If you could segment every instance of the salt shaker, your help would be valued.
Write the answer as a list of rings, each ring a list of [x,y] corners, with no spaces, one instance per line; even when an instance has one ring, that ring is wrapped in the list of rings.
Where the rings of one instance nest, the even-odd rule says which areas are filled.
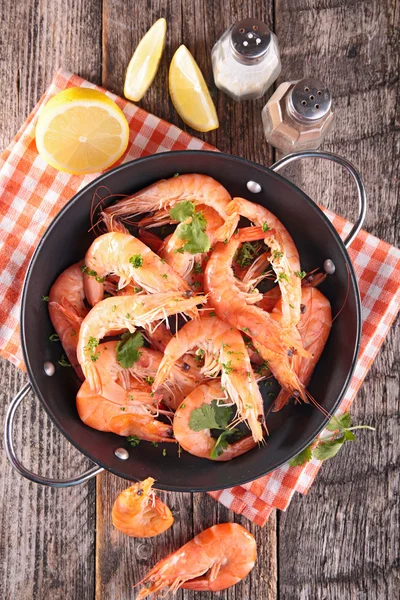
[[[334,116],[331,105],[332,100],[330,91],[324,84],[314,78],[306,78],[299,81],[284,82],[276,90],[262,111],[262,117],[265,135],[268,143],[285,153],[294,151],[318,148],[333,125]]]
[[[235,100],[241,100],[256,99],[262,97],[279,75],[281,70],[281,65],[278,44],[275,34],[271,32],[264,22],[251,18],[247,18],[230,27],[215,44],[212,50],[212,62],[215,85]]]

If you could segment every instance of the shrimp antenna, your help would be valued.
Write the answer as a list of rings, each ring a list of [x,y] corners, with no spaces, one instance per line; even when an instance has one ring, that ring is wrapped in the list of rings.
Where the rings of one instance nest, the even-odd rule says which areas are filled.
[[[304,389],[305,393],[307,397],[311,402],[326,418],[330,419],[334,416],[333,415],[327,411],[324,407],[322,407],[310,393],[305,387]]]

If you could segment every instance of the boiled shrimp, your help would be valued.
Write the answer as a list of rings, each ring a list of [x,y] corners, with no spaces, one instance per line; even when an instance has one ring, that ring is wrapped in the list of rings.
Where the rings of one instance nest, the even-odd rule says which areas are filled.
[[[311,358],[300,357],[299,366],[297,370],[299,379],[304,386],[308,385],[311,379],[312,373],[320,358],[330,333],[332,322],[332,318],[331,307],[329,301],[318,289],[310,287],[302,287],[302,312],[300,321],[298,325],[298,329],[305,349],[311,353]],[[276,399],[274,405],[274,411],[278,411],[289,401],[290,393],[286,390],[281,390]],[[273,310],[279,313],[282,309],[280,301]]]
[[[182,277],[178,274],[145,244],[138,239],[128,233],[110,232],[96,238],[85,255],[85,264],[89,273],[89,277],[85,280],[85,291],[88,302],[93,305],[103,298],[104,292],[103,279],[110,273],[120,276],[118,287],[122,289],[133,281],[140,287],[149,293],[189,290],[189,287]],[[96,274],[90,277],[90,271]]]
[[[149,295],[120,296],[108,298],[96,304],[84,319],[80,328],[77,352],[78,360],[91,389],[101,395],[102,389],[101,377],[96,366],[97,348],[101,339],[111,330],[127,329],[133,333],[137,327],[144,327],[150,323],[180,313],[197,314],[196,304],[203,304],[206,300],[205,296],[189,296],[185,293],[167,292],[166,293]]]
[[[174,519],[168,506],[155,495],[152,489],[155,480],[150,477],[143,481],[134,484],[119,494],[113,506],[112,513],[112,520],[113,524],[118,530],[127,535],[133,537],[142,537],[144,538],[153,537],[162,533],[172,526]]]
[[[193,455],[211,460],[224,461],[230,460],[243,454],[256,446],[256,443],[251,435],[245,437],[240,440],[228,445],[228,446],[219,457],[212,458],[212,453],[216,444],[216,440],[211,435],[209,430],[194,431],[190,428],[189,423],[190,417],[193,410],[200,408],[204,405],[210,405],[213,399],[221,399],[221,405],[226,397],[219,380],[211,380],[195,388],[184,400],[175,413],[173,424],[174,435],[178,443],[187,451]]]
[[[216,233],[216,238],[220,241],[230,238],[236,228],[239,217],[231,212],[229,216],[225,210],[231,198],[228,192],[219,182],[208,176],[200,174],[184,174],[165,180],[161,180],[137,192],[131,196],[123,199],[105,209],[105,213],[115,217],[135,216],[139,214],[161,212],[152,218],[153,225],[165,222],[165,216],[170,208],[180,201],[190,201],[196,204],[207,205],[216,211],[222,218],[224,222]]]
[[[61,273],[52,286],[49,295],[49,315],[52,323],[70,363],[77,373],[80,379],[84,379],[82,371],[77,358],[77,349],[80,327],[83,320],[88,313],[84,301],[85,294],[84,293],[83,279],[79,262],[69,267]]]
[[[233,523],[223,523],[211,527],[203,531],[176,551],[157,563],[140,583],[145,583],[147,587],[141,590],[136,600],[141,600],[152,594],[156,595],[163,589],[174,593],[180,588],[204,591],[218,591],[223,590],[234,585],[247,576],[254,566],[257,558],[256,542],[252,534],[239,524]]]
[[[251,365],[244,341],[239,331],[225,323],[216,317],[201,317],[185,324],[172,339],[166,348],[152,388],[157,389],[168,377],[172,367],[182,356],[192,350],[197,348],[197,357],[204,361],[204,365],[199,372],[205,377],[216,377],[221,372],[221,382],[227,393],[236,406],[238,414],[238,420],[243,421],[248,425],[256,442],[260,442],[263,438],[262,424],[264,421],[263,402]]]
[[[230,214],[239,214],[245,217],[259,227],[274,229],[273,235],[268,235],[266,242],[270,249],[270,263],[276,275],[282,296],[282,303],[283,325],[290,328],[294,327],[300,319],[301,286],[299,254],[292,238],[287,230],[278,218],[263,206],[249,201],[243,198],[234,198],[226,210]]]
[[[94,429],[105,432],[111,432],[121,436],[136,436],[141,439],[152,442],[174,442],[172,426],[157,420],[158,412],[157,407],[160,397],[151,392],[150,388],[145,392],[142,385],[137,384],[139,389],[135,391],[134,382],[130,390],[131,399],[127,399],[123,402],[109,400],[92,391],[87,381],[84,381],[76,397],[76,406],[79,417],[85,424]]]

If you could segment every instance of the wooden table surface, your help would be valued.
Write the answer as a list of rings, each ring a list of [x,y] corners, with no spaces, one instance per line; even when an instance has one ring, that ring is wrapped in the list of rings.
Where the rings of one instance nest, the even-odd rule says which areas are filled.
[[[259,558],[256,567],[243,582],[219,595],[219,599],[306,600],[382,600],[399,598],[399,546],[400,540],[398,395],[399,391],[398,328],[393,327],[353,406],[354,421],[377,426],[376,434],[360,432],[357,443],[348,444],[336,459],[326,462],[307,497],[296,495],[286,513],[274,513],[262,529],[229,511],[205,494],[169,494],[167,500],[176,518],[174,527],[159,539],[147,541],[127,538],[111,527],[110,517],[113,501],[126,482],[107,473],[75,489],[54,490],[34,485],[15,474],[1,452],[0,511],[0,598],[10,600],[129,600],[135,597],[133,586],[153,563],[206,527],[219,522],[236,521],[249,528],[256,538]],[[211,46],[232,21],[254,15],[268,23],[278,36],[282,54],[282,81],[309,75],[321,78],[332,88],[337,121],[323,148],[341,154],[360,167],[368,194],[367,230],[389,242],[398,245],[399,223],[400,104],[399,99],[399,2],[395,0],[214,0],[181,1],[173,0],[1,0],[0,75],[2,101],[0,107],[0,146],[4,149],[48,85],[56,69],[61,66],[122,95],[126,65],[140,38],[155,20],[163,15],[168,21],[167,47],[158,76],[140,106],[184,128],[167,95],[168,65],[174,51],[183,42],[192,51],[209,83],[222,126],[215,132],[199,136],[222,150],[268,165],[274,161],[274,152],[264,141],[259,113],[266,99],[238,104],[216,90],[211,80]],[[27,466],[49,476],[78,474],[88,463],[57,431],[33,397],[18,414],[16,433],[20,455]],[[288,175],[314,199],[350,218],[355,216],[355,192],[347,175],[336,166],[312,161],[287,171]],[[4,360],[0,363],[1,413],[27,378]],[[179,591],[175,598],[209,600],[212,594]]]

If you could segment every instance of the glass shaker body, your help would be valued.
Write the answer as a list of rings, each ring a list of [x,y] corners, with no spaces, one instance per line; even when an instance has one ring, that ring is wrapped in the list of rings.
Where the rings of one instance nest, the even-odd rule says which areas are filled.
[[[234,25],[226,31],[216,43],[212,50],[212,62],[215,85],[224,92],[236,100],[256,99],[262,97],[277,78],[281,71],[281,64],[277,39],[264,23],[255,19],[246,19]]]
[[[332,128],[334,117],[331,106],[331,93],[319,80],[308,78],[299,81],[285,82],[280,85],[262,110],[262,117],[265,135],[268,143],[285,153],[308,149],[313,150],[318,149],[327,134]]]

